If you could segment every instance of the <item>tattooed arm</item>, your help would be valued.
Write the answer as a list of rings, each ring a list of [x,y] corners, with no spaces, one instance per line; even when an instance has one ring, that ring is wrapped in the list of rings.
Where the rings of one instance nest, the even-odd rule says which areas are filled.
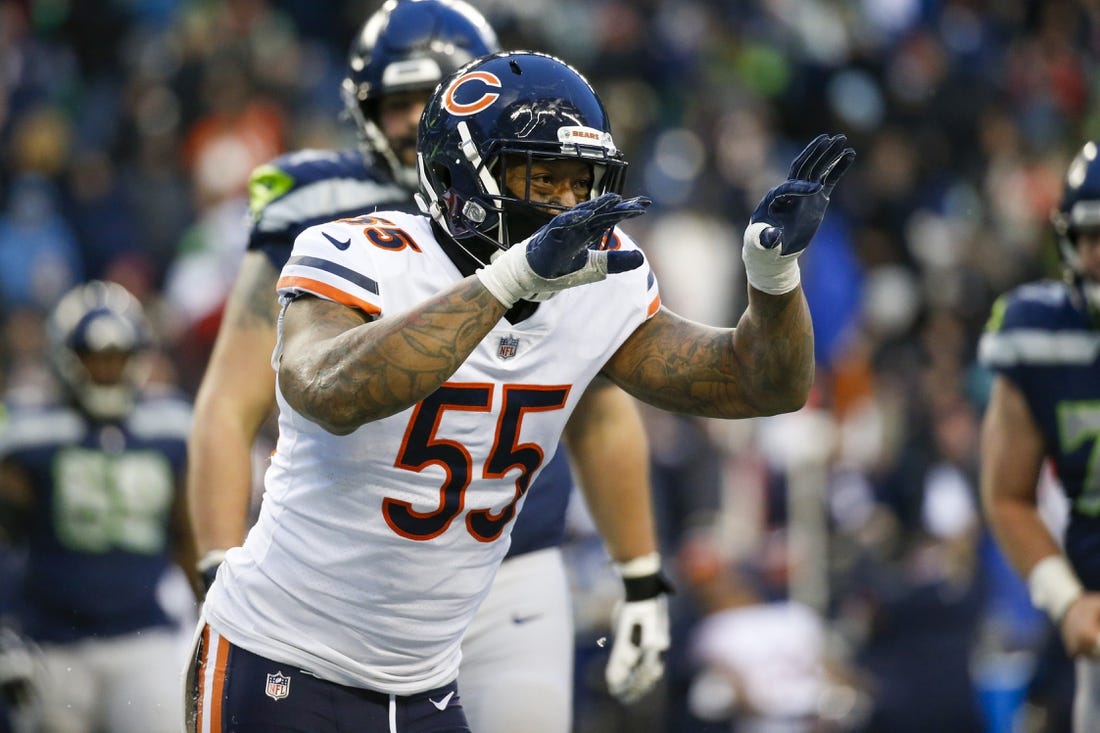
[[[279,385],[286,400],[296,410],[334,434],[348,434],[365,423],[392,415],[419,401],[440,387],[456,370],[505,313],[505,308],[475,277],[471,276],[404,314],[369,321],[363,312],[307,295],[287,305],[283,326],[283,349],[279,367]]]
[[[252,485],[251,450],[263,423],[274,408],[275,380],[269,360],[275,343],[275,324],[279,306],[275,291],[277,271],[266,255],[258,251],[249,251],[244,257],[228,302],[215,345],[197,395],[190,438],[186,487],[187,503],[198,556],[240,545],[246,532]]]
[[[749,305],[735,329],[719,329],[688,321],[663,308],[637,329],[605,366],[604,372],[633,396],[663,409],[708,417],[739,418],[775,414],[800,409],[808,395],[814,374],[813,333],[809,311],[800,287],[777,297],[749,287]]]
[[[806,401],[814,374],[812,321],[800,285],[799,256],[810,244],[823,219],[835,185],[856,158],[844,135],[820,135],[791,162],[787,180],[769,190],[751,215],[742,249],[750,303],[734,331],[715,329],[689,322],[663,309],[632,333],[605,368],[605,372],[632,395],[664,409],[705,416],[733,418],[775,414],[799,409]]]

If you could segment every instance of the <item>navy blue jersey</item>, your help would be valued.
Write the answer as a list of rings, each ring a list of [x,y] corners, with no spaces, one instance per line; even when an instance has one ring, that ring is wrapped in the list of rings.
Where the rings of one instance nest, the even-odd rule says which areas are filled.
[[[339,151],[305,150],[284,155],[254,170],[249,181],[250,210],[252,219],[248,248],[267,252],[278,269],[285,263],[296,236],[311,225],[372,212],[379,209],[417,211],[410,192],[392,181],[387,174],[368,164],[361,152],[354,148]]]
[[[397,184],[383,171],[371,165],[357,148],[339,151],[306,150],[284,155],[254,170],[249,184],[250,206],[253,221],[248,246],[264,252],[279,271],[289,258],[294,239],[305,229],[319,223],[371,212],[380,209],[418,212],[411,193]],[[559,449],[529,491],[525,506],[514,526],[509,556],[560,545],[564,537],[565,513],[572,487],[572,478],[564,450]]]
[[[35,640],[64,643],[92,636],[111,636],[172,623],[157,600],[157,585],[172,561],[172,510],[185,466],[187,433],[190,422],[190,406],[181,399],[161,397],[141,399],[130,416],[120,423],[99,423],[67,405],[14,409],[0,434],[0,458],[29,480],[34,505],[25,529],[26,561],[16,610],[25,632]]]
[[[1021,391],[1044,440],[1045,450],[1070,502],[1071,511],[1065,539],[1065,551],[1082,581],[1091,589],[1100,589],[1100,333],[1070,286],[1054,280],[1025,285],[1001,297],[995,305],[980,346],[980,361],[1012,382]]]

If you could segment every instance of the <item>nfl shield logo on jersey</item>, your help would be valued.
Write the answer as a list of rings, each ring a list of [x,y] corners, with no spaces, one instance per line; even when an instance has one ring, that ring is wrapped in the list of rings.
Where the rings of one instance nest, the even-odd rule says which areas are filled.
[[[266,691],[266,695],[276,700],[288,697],[289,691],[290,677],[285,675],[280,671],[273,674],[267,674]]]
[[[499,359],[506,360],[515,356],[517,352],[519,342],[518,338],[510,336],[505,336],[500,339],[498,346],[498,350],[497,354]]]

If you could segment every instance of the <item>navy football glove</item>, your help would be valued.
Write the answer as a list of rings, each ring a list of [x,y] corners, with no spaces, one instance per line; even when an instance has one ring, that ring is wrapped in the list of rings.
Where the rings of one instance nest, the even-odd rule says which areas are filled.
[[[783,294],[799,284],[799,273],[795,259],[810,243],[823,220],[833,188],[853,162],[856,154],[842,134],[831,136],[823,134],[814,139],[792,162],[786,181],[768,191],[753,212],[745,237],[743,257],[749,282],[756,289],[773,294]]]
[[[609,274],[620,273],[640,267],[645,259],[639,250],[615,251],[597,249],[606,233],[621,221],[643,213],[651,201],[640,197],[624,199],[617,194],[607,193],[595,199],[581,203],[559,214],[533,235],[497,256],[490,265],[478,270],[476,274],[485,286],[501,303],[510,308],[519,300],[602,280]]]

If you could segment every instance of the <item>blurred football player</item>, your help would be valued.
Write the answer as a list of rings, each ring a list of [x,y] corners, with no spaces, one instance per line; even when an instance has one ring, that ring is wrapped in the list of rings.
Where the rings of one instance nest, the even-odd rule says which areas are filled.
[[[198,396],[191,442],[188,495],[204,575],[211,581],[226,550],[244,541],[251,495],[252,445],[275,404],[275,374],[271,367],[278,311],[275,284],[297,234],[313,224],[383,209],[415,211],[417,123],[429,95],[442,78],[470,60],[496,50],[496,37],[486,21],[466,3],[448,0],[389,1],[367,20],[351,47],[342,98],[363,143],[360,148],[338,151],[300,150],[255,170],[250,185],[254,220],[246,253]],[[571,728],[573,655],[572,610],[560,546],[564,534],[565,510],[573,485],[564,451],[557,451],[542,473],[514,532],[509,553],[464,642],[461,683],[467,713],[479,732],[567,733]],[[568,446],[590,506],[630,594],[622,608],[606,674],[611,693],[628,702],[641,697],[660,678],[668,637],[665,586],[661,580],[648,486],[648,454],[644,429],[631,397],[604,380],[590,389],[590,430]]]
[[[62,389],[61,398],[47,404],[13,407],[0,437],[0,494],[9,535],[26,548],[26,560],[15,604],[15,618],[40,652],[34,687],[39,729],[48,731],[141,733],[179,731],[183,711],[176,660],[182,661],[187,631],[163,598],[173,581],[182,582],[182,568],[194,565],[182,493],[191,405],[171,391],[143,389],[143,355],[150,344],[151,331],[140,302],[119,284],[93,280],[72,290],[59,301],[46,324],[52,363]]]
[[[1052,217],[1065,274],[1064,281],[1042,281],[1023,285],[997,300],[980,344],[980,360],[996,373],[983,425],[981,487],[985,513],[1006,557],[1027,581],[1033,603],[1047,612],[1060,632],[1067,653],[1076,659],[1076,690],[1073,715],[1075,732],[1100,730],[1100,553],[1100,466],[1096,460],[1100,426],[1100,147],[1089,141],[1068,167],[1060,205]],[[1071,505],[1063,538],[1056,538],[1040,516],[1037,493],[1041,467],[1048,458]]]
[[[242,546],[228,550],[204,605],[205,625],[192,669],[198,731],[230,731],[230,722],[259,730],[468,731],[457,686],[462,639],[509,548],[513,520],[540,491],[536,478],[555,454],[563,432],[571,446],[591,442],[592,381],[600,374],[658,407],[714,417],[748,417],[798,409],[805,401],[813,376],[813,334],[796,263],[824,216],[830,193],[855,156],[843,136],[820,136],[793,162],[790,179],[767,194],[753,215],[743,250],[750,287],[748,308],[735,330],[687,322],[661,307],[656,280],[640,250],[616,223],[643,212],[648,201],[620,197],[625,162],[614,143],[604,107],[586,80],[564,62],[541,54],[513,51],[480,58],[439,84],[421,118],[417,146],[423,216],[388,210],[311,227],[298,237],[277,285],[283,305],[274,360],[278,370],[279,435],[258,520]],[[627,598],[653,594],[657,578],[628,585]]]

